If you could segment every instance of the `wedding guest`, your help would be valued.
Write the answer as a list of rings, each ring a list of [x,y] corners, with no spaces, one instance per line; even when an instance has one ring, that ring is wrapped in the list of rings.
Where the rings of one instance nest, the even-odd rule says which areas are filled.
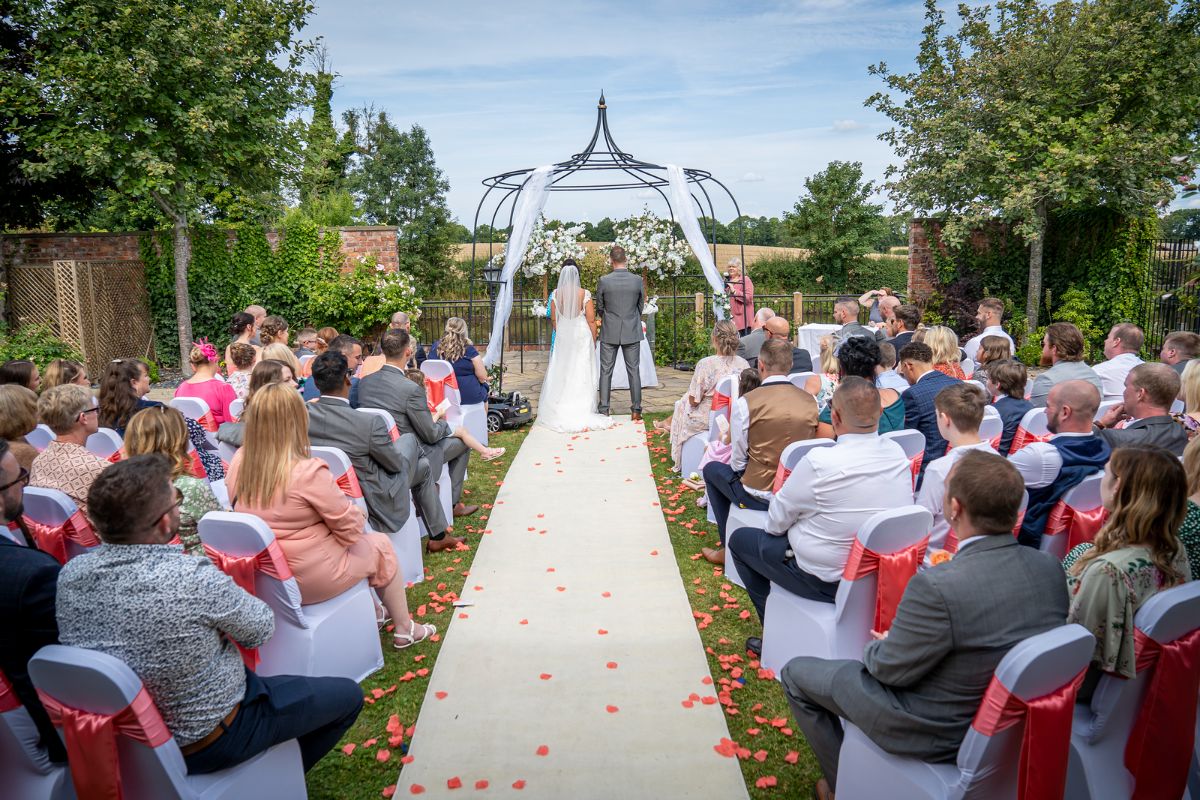
[[[1084,380],[1092,384],[1103,394],[1104,386],[1099,376],[1083,361],[1085,349],[1083,337],[1077,326],[1066,322],[1055,322],[1047,326],[1043,339],[1043,346],[1039,364],[1043,367],[1050,367],[1035,379],[1028,398],[1035,408],[1045,406],[1048,393],[1052,385],[1069,380]]]
[[[1001,324],[1004,311],[1004,302],[996,297],[988,297],[980,301],[977,309],[976,320],[980,329],[980,333],[968,340],[963,346],[966,356],[974,361],[979,362],[978,352],[986,337],[993,336],[1006,340],[1008,347],[1008,351],[1003,357],[1008,358],[1015,352],[1016,346],[1010,335],[1003,328]]]
[[[837,385],[841,369],[837,359],[837,339],[832,336],[823,336],[818,339],[820,373],[807,381],[804,388],[814,395],[819,409],[827,406]]]
[[[412,357],[411,338],[406,330],[385,332],[382,343],[383,351],[387,360],[383,368],[362,380],[359,385],[360,403],[364,406],[384,409],[391,413],[400,433],[414,433],[421,442],[422,451],[435,475],[440,475],[442,466],[446,464],[451,482],[451,492],[454,517],[468,516],[479,510],[477,505],[466,506],[462,501],[462,491],[470,451],[462,441],[452,436],[448,424],[444,421],[434,422],[428,408],[425,392],[406,377],[404,372],[405,366]],[[438,539],[431,537],[431,544]]]
[[[910,304],[902,304],[893,311],[893,320],[888,329],[890,337],[889,341],[898,352],[911,341],[914,334],[921,325],[922,315],[920,308]]]
[[[1183,423],[1189,428],[1189,435],[1194,435],[1194,431],[1200,428],[1200,360],[1188,361],[1181,374],[1181,387],[1179,397],[1184,403]]]
[[[428,358],[445,360],[452,365],[457,379],[461,405],[486,403],[488,396],[488,374],[482,358],[468,337],[466,322],[458,317],[450,317],[446,323],[445,331],[441,339],[433,343],[430,348]]]
[[[274,314],[264,317],[259,325],[259,334],[261,346],[265,348],[270,345],[278,343],[288,347],[289,335],[288,323],[281,317]]]
[[[44,391],[55,386],[67,384],[75,384],[88,388],[92,386],[85,366],[76,361],[65,359],[55,359],[48,364],[40,384],[40,390]]]
[[[814,793],[821,800],[831,799],[836,788],[843,719],[857,726],[878,746],[896,756],[932,762],[953,762],[1000,661],[1013,646],[1032,636],[1062,625],[1067,614],[1068,600],[1062,568],[1049,555],[1018,546],[1012,535],[1024,489],[1019,475],[1004,459],[990,453],[968,452],[952,470],[946,494],[946,510],[960,538],[959,551],[951,561],[915,574],[908,584],[889,631],[867,645],[860,660],[832,660],[809,657],[794,658],[782,669],[781,681],[797,723],[812,748],[824,776]]]
[[[1165,337],[1160,353],[1160,362],[1170,366],[1181,375],[1190,361],[1200,357],[1200,334],[1187,331],[1174,331]]]
[[[358,373],[364,361],[363,357],[364,349],[362,343],[357,339],[347,334],[339,334],[328,340],[326,352],[339,352],[347,358],[349,368],[352,376],[351,381],[350,401],[352,408],[358,408],[360,404],[358,394],[360,380]],[[305,380],[301,385],[302,397],[309,402],[319,396],[319,392],[312,380]],[[306,366],[311,376],[312,360]]]
[[[254,349],[249,345],[235,343],[229,346],[228,351],[232,366],[228,374],[228,383],[234,390],[237,399],[245,400],[249,390],[250,377],[255,363],[256,354]]]
[[[230,347],[234,344],[243,344],[254,348],[256,362],[261,351],[261,345],[258,343],[255,318],[250,314],[245,312],[239,312],[233,315],[229,331],[234,340],[225,350],[225,361],[227,368],[231,368],[232,362]]]
[[[741,528],[731,533],[728,547],[761,621],[765,614],[765,603],[772,583],[810,600],[832,603],[858,529],[867,518],[882,510],[912,503],[910,464],[901,447],[892,441],[879,439],[877,427],[880,416],[879,392],[868,380],[849,375],[834,393],[832,417],[838,444],[832,447],[813,449],[800,461],[769,505],[766,529]],[[749,640],[746,648],[760,654],[761,641]]]
[[[1027,371],[1024,365],[1013,359],[1004,359],[989,362],[988,374],[986,383],[988,394],[994,399],[991,405],[996,409],[1002,421],[1003,427],[998,452],[1002,456],[1009,456],[1014,436],[1025,414],[1032,409],[1032,405],[1025,397],[1025,388],[1027,381]]]
[[[1108,443],[1094,433],[1092,422],[1100,401],[1097,389],[1085,381],[1067,381],[1054,386],[1048,396],[1046,409],[1048,430],[1053,434],[1048,441],[1032,443],[1009,456],[1009,460],[1022,476],[1029,493],[1029,501],[1018,539],[1021,543],[1035,548],[1039,547],[1051,510],[1066,493],[1087,478],[1103,469],[1112,452]]]
[[[727,520],[730,507],[735,503],[741,508],[767,510],[771,497],[776,470],[782,450],[792,442],[813,438],[816,430],[818,410],[813,396],[789,383],[787,376],[791,363],[791,348],[787,342],[773,340],[763,344],[759,359],[759,371],[762,377],[762,385],[749,395],[740,397],[732,404],[730,421],[732,450],[729,464],[715,462],[705,465],[703,473],[710,505],[717,523],[721,545],[720,549],[703,548],[704,557],[712,563],[724,564]]]
[[[1192,580],[1200,580],[1200,445],[1196,444],[1200,439],[1193,439],[1185,449],[1183,463],[1187,479],[1188,497],[1186,515],[1178,530],[1178,539],[1183,546],[1188,558]]]
[[[316,349],[318,355],[326,350],[330,342],[331,342],[339,336],[339,332],[334,328],[330,326],[326,326],[318,329],[318,340]]]
[[[1106,360],[1093,366],[1093,370],[1103,381],[1102,401],[1120,400],[1124,393],[1125,379],[1131,369],[1144,362],[1138,355],[1144,341],[1144,335],[1140,327],[1131,323],[1120,323],[1112,327],[1104,343],[1104,353]]]
[[[40,488],[55,489],[62,492],[72,499],[82,512],[87,513],[87,492],[95,479],[110,463],[89,452],[85,447],[87,438],[98,430],[98,408],[90,392],[82,387],[70,384],[52,388],[38,399],[38,418],[57,435],[34,459],[30,471],[30,485]]]
[[[860,309],[857,301],[850,297],[841,297],[835,302],[833,314],[834,322],[842,327],[835,335],[835,352],[846,339],[852,336],[861,336],[881,340],[885,338],[883,330],[875,330],[862,325],[857,321]]]
[[[988,369],[990,364],[1011,359],[1013,352],[1008,339],[990,334],[982,338],[974,356],[975,368],[970,378],[986,385],[989,376]]]
[[[471,450],[480,454],[483,461],[490,461],[505,455],[506,448],[493,448],[483,444],[467,430],[465,426],[460,425],[457,429],[452,431],[452,435],[460,439]],[[404,375],[427,392],[426,375],[419,369],[407,369]],[[443,411],[435,407],[429,402],[427,397],[427,404],[435,424],[444,417]]]
[[[749,366],[756,366],[759,352],[763,343],[767,338],[767,332],[764,324],[776,316],[773,310],[764,307],[758,309],[754,316],[748,333],[740,336],[735,354],[745,360]]]
[[[398,311],[393,314],[390,320],[390,330],[405,330],[411,334],[414,350],[414,359],[409,366],[418,368],[426,360],[427,356],[426,350],[416,334],[412,332],[411,327],[412,320],[406,312]],[[380,349],[379,354],[383,354]]]
[[[698,471],[702,473],[703,469],[708,463],[717,462],[728,464],[732,453],[732,447],[730,441],[730,432],[727,428],[717,439],[708,441],[698,466]],[[742,396],[761,386],[762,380],[760,373],[754,368],[748,368],[741,371],[738,378],[738,397]],[[679,482],[700,493],[696,504],[702,508],[707,508],[708,501],[702,476],[698,481],[693,481],[690,476],[686,476]]]
[[[1168,450],[1176,456],[1181,456],[1188,441],[1187,427],[1172,417],[1169,410],[1179,392],[1180,384],[1179,376],[1169,366],[1156,363],[1143,363],[1134,367],[1126,376],[1123,402],[1111,408],[1095,423],[1100,437],[1106,440],[1113,449],[1135,445],[1155,445]],[[1117,428],[1117,424],[1123,421],[1125,426]]]
[[[894,317],[894,310],[901,304],[899,299],[895,297],[893,290],[887,286],[879,289],[869,290],[859,297],[857,301],[860,307],[865,306],[869,308],[869,322],[876,326],[880,326],[885,324]]]
[[[233,419],[228,407],[237,397],[235,390],[217,375],[219,367],[217,349],[206,340],[202,339],[193,343],[189,358],[189,363],[193,371],[193,375],[178,385],[174,394],[175,398],[184,397],[191,397],[205,400],[217,425]]]
[[[311,327],[303,327],[297,333],[297,348],[294,352],[298,359],[306,355],[317,356],[316,347],[318,336],[315,328]]]
[[[865,337],[851,337],[842,346],[838,353],[839,383],[848,376],[860,377],[874,384],[880,359],[879,344]],[[904,428],[905,408],[899,392],[893,389],[878,389],[881,406],[881,415],[877,427],[880,434]],[[819,411],[817,433],[817,438],[834,438],[835,432],[832,423],[832,405],[828,404]]]
[[[248,391],[243,404],[248,407],[257,391],[267,385],[278,383],[286,384],[294,389],[298,388],[297,378],[291,367],[283,362],[269,359],[258,362],[252,371]],[[240,420],[223,423],[219,426],[216,435],[218,441],[236,447],[241,447],[244,437],[244,423]]]
[[[697,363],[687,392],[674,405],[674,411],[671,418],[655,422],[656,429],[670,431],[670,449],[675,471],[679,471],[682,448],[687,440],[698,435],[708,435],[713,395],[718,383],[726,377],[738,374],[749,367],[747,361],[736,353],[740,346],[739,339],[733,322],[724,319],[715,325],[709,340],[714,354],[704,357]]]
[[[915,489],[919,490],[924,473],[930,463],[946,453],[947,443],[938,430],[935,398],[943,389],[956,384],[956,380],[933,368],[933,355],[928,345],[912,341],[898,353],[901,360],[900,371],[910,385],[910,389],[901,394],[905,407],[905,428],[920,431],[925,437],[926,444]]]
[[[279,361],[286,364],[292,372],[293,376],[299,376],[301,372],[301,365],[292,350],[285,344],[277,342],[273,342],[263,347],[261,356],[262,360],[270,360]]]
[[[890,341],[878,342],[880,360],[876,369],[875,384],[878,389],[891,389],[901,393],[907,390],[909,386],[908,382],[896,371],[897,363],[897,350]]]
[[[960,362],[961,356],[957,335],[948,326],[935,325],[926,328],[923,341],[932,351],[934,369],[956,380],[965,380],[966,376]]]
[[[776,315],[766,321],[763,326],[767,339],[780,339],[792,345],[791,327],[787,320],[781,316]],[[800,372],[812,372],[811,356],[805,349],[792,346],[792,366],[789,374],[794,374]]]
[[[55,615],[55,596],[60,566],[55,558],[32,547],[22,546],[0,534],[0,574],[5,577],[0,583],[0,676],[6,679],[18,701],[25,707],[40,736],[39,743],[53,763],[63,763],[67,757],[63,743],[45,711],[28,674],[28,661],[43,646],[58,643],[58,630]],[[6,440],[0,439],[0,526],[18,522],[23,512],[23,490],[29,479],[28,471],[18,463]],[[4,386],[0,389],[25,389],[18,386]]]
[[[14,384],[23,386],[37,393],[41,388],[41,378],[36,364],[28,360],[12,360],[0,365],[0,385]]]
[[[103,652],[122,660],[138,676],[181,751],[190,776],[211,773],[234,766],[281,742],[298,739],[303,767],[310,770],[354,722],[363,704],[362,690],[353,680],[332,677],[260,676],[244,666],[237,645],[256,648],[267,642],[274,630],[274,614],[267,604],[244,591],[207,559],[186,555],[181,547],[168,544],[178,531],[178,496],[171,484],[169,461],[161,455],[147,455],[120,461],[96,481],[89,495],[102,545],[68,562],[58,577],[57,616],[61,643]]]
[[[736,257],[729,259],[725,277],[725,284],[730,303],[730,315],[733,322],[738,327],[739,335],[745,335],[749,333],[752,326],[752,321],[756,315],[754,304],[754,286],[752,281],[744,268],[740,259]]]
[[[298,394],[283,383],[263,386],[245,412],[245,443],[235,456],[228,477],[231,497],[236,497],[238,510],[258,516],[272,529],[295,577],[305,604],[324,602],[347,591],[365,578],[378,594],[387,613],[378,617],[381,625],[390,617],[397,624],[393,645],[400,650],[436,634],[436,626],[418,624],[409,615],[403,580],[399,575],[395,553],[386,533],[364,532],[365,514],[342,493],[324,460],[311,456],[308,434],[308,415]]]
[[[447,524],[440,504],[436,482],[438,476],[432,474],[429,461],[422,455],[417,438],[408,432],[392,442],[386,421],[378,415],[361,413],[350,408],[350,369],[345,354],[331,350],[314,359],[312,379],[321,393],[317,400],[306,404],[309,426],[309,441],[315,446],[330,446],[340,448],[351,461],[357,474],[369,512],[369,522],[374,529],[389,532],[400,531],[409,520],[411,492],[429,531],[446,532]]]
[[[10,452],[22,469],[29,470],[39,451],[24,438],[37,427],[37,395],[26,387],[15,384],[0,385],[0,439],[6,442]]]
[[[1115,450],[1105,469],[1101,487],[1102,501],[1110,516],[1093,541],[1078,545],[1064,558],[1071,603],[1067,621],[1081,624],[1096,636],[1096,646],[1088,676],[1080,690],[1080,700],[1089,700],[1102,672],[1129,679],[1136,675],[1135,637],[1131,635],[1137,610],[1157,592],[1187,581],[1191,566],[1176,534],[1186,514],[1187,480],[1179,460],[1158,447],[1132,446]]]
[[[974,387],[960,382],[942,389],[934,399],[938,432],[948,442],[949,449],[946,454],[933,460],[926,472],[915,502],[931,512],[933,521],[925,563],[930,564],[931,552],[935,549],[949,549],[948,534],[952,526],[945,513],[946,482],[950,472],[966,453],[975,451],[996,454],[989,442],[979,438],[979,428],[984,415],[985,397]]]
[[[110,362],[100,383],[99,394],[99,426],[112,429],[122,436],[131,417],[137,412],[145,408],[162,405],[160,402],[144,399],[150,388],[148,365],[137,359],[116,359]]]
[[[129,423],[122,448],[126,457],[150,454],[158,454],[166,457],[170,466],[170,478],[173,486],[179,493],[179,535],[186,552],[195,555],[203,555],[203,549],[198,534],[198,522],[207,512],[223,510],[207,480],[193,476],[191,458],[188,451],[188,432],[185,417],[175,409],[161,405],[132,416]]]
[[[260,331],[262,325],[267,315],[267,310],[263,307],[259,305],[250,305],[243,311],[252,317],[254,322],[254,332],[249,344],[260,347],[264,344],[261,340]]]

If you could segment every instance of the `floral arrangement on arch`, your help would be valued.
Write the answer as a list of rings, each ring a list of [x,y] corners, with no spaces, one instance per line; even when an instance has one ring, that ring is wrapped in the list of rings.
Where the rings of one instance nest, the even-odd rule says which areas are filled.
[[[553,275],[559,271],[564,261],[569,258],[581,261],[586,254],[586,249],[580,242],[584,232],[584,225],[547,229],[545,216],[540,214],[531,233],[520,269],[521,274],[528,277]],[[506,256],[502,250],[490,259],[489,266],[502,269]]]
[[[673,236],[673,222],[659,217],[645,207],[641,213],[614,224],[615,239],[612,245],[624,247],[630,268],[636,270],[643,264],[648,265],[648,270],[659,278],[673,277],[683,274],[686,258],[690,250],[686,242]]]

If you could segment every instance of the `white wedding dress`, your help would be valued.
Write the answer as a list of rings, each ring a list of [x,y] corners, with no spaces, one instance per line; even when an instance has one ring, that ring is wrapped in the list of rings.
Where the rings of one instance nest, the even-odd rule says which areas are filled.
[[[557,431],[571,433],[608,428],[614,421],[606,415],[597,414],[599,369],[595,356],[595,343],[583,309],[591,299],[590,292],[584,291],[580,302],[578,269],[568,264],[562,270],[558,287],[552,297],[556,312],[556,326],[554,343],[538,403],[538,412],[536,424]]]

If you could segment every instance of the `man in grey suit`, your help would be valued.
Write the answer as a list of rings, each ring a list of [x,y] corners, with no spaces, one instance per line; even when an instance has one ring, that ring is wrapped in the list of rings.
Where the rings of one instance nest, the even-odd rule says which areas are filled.
[[[424,389],[404,375],[405,366],[412,357],[412,337],[405,330],[389,330],[382,338],[381,347],[386,362],[379,370],[361,379],[359,385],[359,406],[385,409],[391,413],[400,432],[415,434],[435,480],[441,474],[442,464],[447,465],[450,476],[455,517],[468,516],[478,510],[478,506],[466,506],[461,502],[462,490],[470,451],[461,439],[453,436],[447,423],[443,419],[435,423],[429,410]]]
[[[757,367],[758,358],[762,345],[768,339],[768,332],[765,327],[766,323],[775,317],[773,310],[764,307],[759,309],[755,314],[749,333],[739,338],[737,354],[748,362],[751,367]]]
[[[1025,486],[1014,466],[998,455],[976,451],[965,454],[950,472],[945,499],[945,513],[961,540],[954,560],[917,573],[908,584],[889,630],[867,645],[861,661],[798,657],[783,667],[782,682],[797,722],[811,745],[825,776],[817,785],[817,796],[825,800],[836,788],[837,767],[843,732],[839,717],[856,725],[881,748],[895,755],[937,762],[953,762],[998,664],[1009,649],[1026,638],[1065,624],[1069,604],[1064,570],[1050,554],[1019,545],[1012,534]]]
[[[631,416],[634,421],[641,421],[640,344],[642,340],[641,313],[645,299],[643,282],[640,277],[628,271],[626,253],[622,247],[614,246],[610,253],[612,271],[599,280],[595,298],[602,323],[600,334],[600,368],[598,413],[609,414],[612,373],[618,348],[622,351],[630,388]]]
[[[1126,376],[1122,403],[1109,409],[1095,425],[1096,433],[1114,449],[1125,446],[1148,445],[1161,447],[1180,457],[1188,442],[1187,429],[1170,415],[1170,407],[1178,395],[1181,384],[1180,378],[1169,365],[1149,362],[1135,366]],[[1114,427],[1121,420],[1127,420],[1125,427],[1118,429]]]
[[[367,504],[371,528],[390,533],[399,530],[408,522],[411,490],[431,535],[430,550],[435,551],[455,546],[463,540],[450,536],[443,536],[447,529],[447,521],[441,508],[434,476],[414,434],[406,433],[393,443],[386,423],[380,416],[361,413],[351,408],[349,399],[351,387],[349,364],[344,354],[331,350],[313,359],[312,378],[320,392],[318,400],[306,404],[309,416],[309,438],[313,445],[339,448],[348,456],[354,467]]]
[[[848,338],[855,336],[862,336],[881,341],[886,337],[882,330],[874,329],[864,326],[857,321],[860,309],[858,302],[854,299],[849,297],[841,297],[835,304],[833,313],[834,321],[843,327],[835,335],[837,348]]]

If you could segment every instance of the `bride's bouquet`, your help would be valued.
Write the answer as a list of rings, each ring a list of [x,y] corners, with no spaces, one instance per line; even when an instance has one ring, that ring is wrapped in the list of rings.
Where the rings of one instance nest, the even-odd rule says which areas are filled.
[[[660,278],[674,277],[683,274],[686,259],[689,249],[685,241],[674,237],[672,221],[660,218],[645,207],[641,214],[618,222],[614,225],[615,237],[613,244],[624,247],[631,267],[645,264],[648,270]]]
[[[584,231],[584,226],[580,225],[547,229],[545,215],[539,215],[529,239],[520,269],[521,273],[528,277],[557,274],[566,259],[571,258],[581,262],[587,251],[580,242]],[[502,268],[505,260],[505,252],[499,252],[489,262],[490,267]]]

